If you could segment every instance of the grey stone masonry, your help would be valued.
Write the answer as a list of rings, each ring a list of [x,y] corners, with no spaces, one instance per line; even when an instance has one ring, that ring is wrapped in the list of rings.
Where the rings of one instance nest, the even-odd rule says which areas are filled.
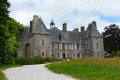
[[[59,30],[56,26],[55,28],[55,24],[53,20],[53,18],[50,24],[50,29],[47,29],[47,28],[41,18],[38,18],[38,16],[34,14],[32,22],[31,20],[30,23],[30,27],[26,27],[25,31],[24,31],[19,40],[19,42],[21,45],[20,51],[19,49],[18,52],[18,57],[32,57],[40,55],[43,57],[50,57],[55,56],[57,58],[75,58],[92,57],[104,57],[105,50],[104,52],[103,38],[97,29],[97,25],[95,21],[94,21],[88,25],[87,29],[85,30],[84,26],[82,26],[80,31],[79,33],[79,29],[77,28],[72,31],[67,31],[67,23],[64,23],[63,26],[63,30]]]

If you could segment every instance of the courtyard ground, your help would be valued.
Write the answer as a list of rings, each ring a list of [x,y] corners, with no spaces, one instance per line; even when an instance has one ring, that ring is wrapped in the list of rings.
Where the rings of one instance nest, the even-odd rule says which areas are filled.
[[[4,73],[8,80],[77,80],[67,75],[54,73],[49,70],[43,66],[46,64],[40,64],[38,65],[25,65],[22,67],[11,68],[1,71]]]

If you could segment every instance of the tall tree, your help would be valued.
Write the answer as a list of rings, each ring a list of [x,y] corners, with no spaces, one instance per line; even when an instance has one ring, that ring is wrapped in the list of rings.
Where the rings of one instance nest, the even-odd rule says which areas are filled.
[[[105,50],[110,53],[112,54],[112,52],[118,53],[117,52],[119,49],[120,51],[120,30],[119,26],[115,24],[110,24],[112,25],[107,26],[103,29],[106,31],[102,33],[102,34],[104,38],[104,42]],[[115,53],[114,55],[116,55]]]
[[[10,6],[10,2],[9,4],[8,0],[0,0],[0,25],[5,25],[7,19],[9,19],[9,17],[8,13],[9,13],[8,9]]]
[[[17,54],[17,50],[18,50],[20,46],[17,41],[20,36],[20,34],[24,29],[23,25],[19,24],[18,22],[11,18],[10,18],[8,13],[9,13],[8,9],[10,6],[10,2],[9,4],[8,0],[0,0],[0,11],[1,9],[0,14],[0,65],[5,64],[14,64],[14,59],[13,57],[16,52]]]

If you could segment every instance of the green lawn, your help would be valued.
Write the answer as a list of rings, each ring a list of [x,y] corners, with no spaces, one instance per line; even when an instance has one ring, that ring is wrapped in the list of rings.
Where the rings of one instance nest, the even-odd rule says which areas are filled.
[[[3,74],[1,70],[2,70],[12,67],[20,67],[22,65],[2,65],[4,66],[0,66],[0,80],[6,80],[6,78],[4,74]]]
[[[70,75],[76,78],[88,80],[120,80],[120,59],[118,58],[107,59],[101,58],[85,58],[81,59],[75,59],[69,62],[58,63],[46,65],[47,68],[57,73],[61,73]]]

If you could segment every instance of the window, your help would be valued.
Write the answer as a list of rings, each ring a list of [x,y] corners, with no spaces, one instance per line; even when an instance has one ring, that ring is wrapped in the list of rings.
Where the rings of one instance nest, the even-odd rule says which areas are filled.
[[[79,44],[77,44],[77,49],[79,49]]]
[[[66,44],[62,43],[62,49],[65,49],[65,45]]]
[[[54,49],[54,43],[52,43],[52,49]]]
[[[82,57],[83,59],[84,55],[82,52]]]
[[[42,27],[41,29],[41,33],[44,33],[44,31]]]
[[[96,46],[98,50],[99,45],[98,47],[98,43],[96,43]]]
[[[43,35],[42,33],[42,37],[45,37],[44,33]]]
[[[80,54],[78,52],[77,55],[78,59],[80,56]]]
[[[57,49],[59,49],[59,42],[57,45]]]
[[[74,43],[73,45],[73,49],[75,49]]]
[[[68,58],[70,58],[69,53],[68,54]]]
[[[46,56],[44,55],[44,51],[42,51],[42,57]]]
[[[69,44],[67,44],[67,49],[69,49]]]
[[[88,43],[87,45],[87,50],[88,48]]]
[[[75,58],[75,53],[73,53],[73,58]]]
[[[54,53],[52,53],[52,58],[54,55]]]
[[[59,57],[59,52],[58,54],[58,59]]]
[[[42,46],[44,46],[44,40],[42,40]]]
[[[97,51],[97,57],[99,57],[99,53]]]

